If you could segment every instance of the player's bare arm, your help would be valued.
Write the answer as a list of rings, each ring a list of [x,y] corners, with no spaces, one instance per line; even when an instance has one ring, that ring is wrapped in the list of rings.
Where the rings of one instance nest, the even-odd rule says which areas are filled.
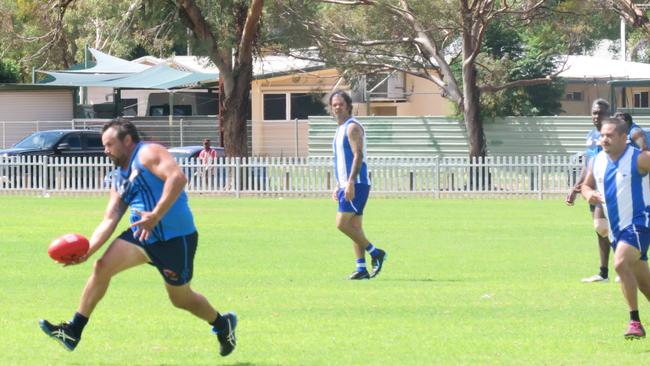
[[[71,265],[82,263],[92,256],[95,252],[101,248],[114,232],[117,226],[128,207],[120,198],[119,195],[114,188],[111,188],[109,201],[103,219],[94,231],[89,241],[89,249],[87,253],[76,261],[68,264]]]
[[[650,173],[650,151],[643,151],[639,154],[637,162],[637,169],[640,174],[644,175],[648,173]]]
[[[345,199],[348,201],[353,201],[355,194],[355,188],[354,186],[363,161],[363,145],[362,141],[363,135],[363,131],[359,125],[355,123],[350,123],[346,132],[347,132],[349,143],[354,156],[352,163],[351,170],[345,190]]]
[[[144,148],[140,154],[140,159],[145,168],[165,182],[163,187],[163,191],[160,199],[152,211],[150,212],[137,211],[136,213],[140,216],[140,220],[132,224],[131,227],[137,226],[138,229],[134,235],[142,240],[147,240],[154,228],[180,195],[187,183],[187,179],[176,162],[166,149],[159,145],[151,144]]]
[[[600,204],[604,202],[602,195],[595,189],[595,180],[590,167],[586,175],[586,177],[581,187],[581,193],[584,198],[592,205],[596,205]]]
[[[646,138],[645,132],[641,129],[637,128],[632,132],[631,137],[632,139],[640,149],[644,151],[648,150],[648,142]]]
[[[586,177],[588,169],[588,166],[585,166],[581,171],[579,176],[576,181],[575,185],[573,186],[567,195],[565,199],[565,203],[570,206],[574,205],[577,194],[581,192],[581,187]]]

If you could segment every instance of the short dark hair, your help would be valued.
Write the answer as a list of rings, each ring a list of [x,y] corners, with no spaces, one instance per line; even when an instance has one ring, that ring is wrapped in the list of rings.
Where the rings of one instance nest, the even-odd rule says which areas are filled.
[[[602,125],[604,126],[606,124],[611,124],[615,125],[615,129],[617,133],[627,135],[628,131],[628,128],[627,123],[619,118],[607,118],[602,121]]]
[[[624,120],[628,125],[629,127],[633,122],[632,116],[628,113],[620,112],[620,111],[615,113],[614,117]]]
[[[352,108],[353,110],[352,104],[352,100],[350,96],[344,91],[340,90],[337,90],[332,93],[329,98],[329,104],[331,107],[333,97],[338,96],[342,98],[346,103],[348,107],[348,110],[349,114],[352,114]]]
[[[603,112],[607,112],[608,113],[610,109],[610,105],[609,104],[606,100],[602,98],[597,98],[599,99],[594,100],[592,104],[592,110],[597,104],[601,108]]]
[[[134,143],[140,142],[140,137],[138,132],[134,124],[130,121],[124,118],[118,117],[119,118],[113,119],[104,125],[102,129],[102,134],[106,131],[111,128],[115,128],[117,131],[117,136],[119,140],[123,140],[127,135],[131,136]]]

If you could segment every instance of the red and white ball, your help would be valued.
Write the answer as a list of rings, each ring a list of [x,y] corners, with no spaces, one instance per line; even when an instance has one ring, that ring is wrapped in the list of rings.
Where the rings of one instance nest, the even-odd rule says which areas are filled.
[[[64,235],[52,241],[48,249],[49,256],[56,261],[61,263],[68,264],[76,261],[88,252],[89,248],[89,240],[82,235],[73,233]]]

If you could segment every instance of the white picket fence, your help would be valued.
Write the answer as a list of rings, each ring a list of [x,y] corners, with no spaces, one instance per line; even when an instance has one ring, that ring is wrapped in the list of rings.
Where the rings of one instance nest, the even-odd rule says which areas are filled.
[[[373,195],[399,196],[420,195],[437,198],[477,196],[500,197],[526,196],[541,199],[549,195],[565,194],[574,183],[582,167],[580,162],[569,156],[496,156],[483,159],[422,157],[406,158],[369,158],[368,162],[371,178]],[[178,162],[188,178],[187,192],[201,194],[276,196],[299,196],[331,194],[335,186],[332,158],[226,158],[204,164],[201,160],[185,159]],[[110,185],[109,173],[115,168],[108,158],[70,158],[30,156],[0,158],[0,194],[70,194],[107,192]]]

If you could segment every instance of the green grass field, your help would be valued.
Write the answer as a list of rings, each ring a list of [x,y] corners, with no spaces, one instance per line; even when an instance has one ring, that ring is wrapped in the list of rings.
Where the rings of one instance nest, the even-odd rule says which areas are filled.
[[[390,254],[382,275],[370,281],[345,281],[354,264],[351,243],[334,228],[335,203],[325,199],[256,199],[190,198],[201,237],[192,285],[221,310],[239,313],[238,348],[229,358],[219,357],[218,345],[207,324],[169,304],[160,276],[152,266],[142,266],[118,275],[91,318],[79,347],[72,354],[44,336],[36,321],[44,317],[53,321],[68,320],[75,311],[81,290],[93,266],[89,263],[64,269],[50,260],[45,250],[52,239],[69,231],[89,235],[101,218],[106,198],[48,198],[0,196],[0,365],[237,365],[241,366],[306,365],[625,365],[646,363],[650,350],[650,340],[628,342],[621,337],[627,324],[627,309],[617,284],[582,284],[578,280],[597,271],[598,252],[585,201],[569,209],[561,201],[487,200],[373,199],[367,206],[365,228],[370,239]],[[640,310],[642,319],[650,324],[650,305],[643,299]]]

